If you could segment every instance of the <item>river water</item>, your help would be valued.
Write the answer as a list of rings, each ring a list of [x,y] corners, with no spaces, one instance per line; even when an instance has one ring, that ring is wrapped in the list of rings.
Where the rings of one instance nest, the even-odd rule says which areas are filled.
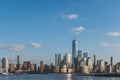
[[[0,75],[0,80],[120,80],[120,77],[101,77],[87,76],[83,76],[72,74],[74,75],[68,74],[21,74],[17,75],[13,74],[15,75],[12,74],[10,75]]]

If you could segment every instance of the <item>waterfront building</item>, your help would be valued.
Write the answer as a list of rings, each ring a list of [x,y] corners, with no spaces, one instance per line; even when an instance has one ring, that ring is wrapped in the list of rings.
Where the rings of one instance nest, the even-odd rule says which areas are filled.
[[[65,65],[63,65],[61,69],[61,73],[67,73],[67,66]]]
[[[15,65],[11,63],[9,65],[9,71],[10,73],[14,73],[15,71]]]
[[[24,61],[22,68],[22,70],[31,70],[31,62],[29,61]]]
[[[3,68],[5,73],[9,73],[8,72],[9,67],[8,60],[5,56],[2,60],[2,68]]]
[[[60,71],[60,67],[59,66],[55,66],[53,70],[53,73],[59,73]]]
[[[101,59],[99,63],[99,72],[101,73],[105,72],[105,68],[104,61]]]
[[[31,71],[35,72],[36,70],[37,72],[37,65],[35,64],[31,64]]]
[[[83,60],[81,53],[82,55],[82,51],[80,50],[78,50],[78,54],[76,64],[76,70],[78,73],[80,65],[80,61],[82,61],[82,58]]]
[[[58,54],[58,65],[61,66],[61,54]]]
[[[17,70],[21,70],[22,66],[22,64],[16,64],[16,68]]]
[[[46,64],[44,66],[44,73],[49,73],[50,71],[50,66]]]
[[[110,58],[111,65],[113,68],[113,57]]]
[[[109,66],[107,61],[105,61],[104,64],[105,68],[105,72],[108,72],[108,66]]]
[[[118,62],[115,66],[115,74],[120,74],[120,62]]]
[[[72,63],[72,58],[70,53],[66,53],[68,54],[65,54],[65,63],[67,67],[71,67]]]
[[[81,66],[80,69],[80,73],[83,74],[89,74],[89,70],[88,66]]]
[[[94,72],[96,72],[96,55],[92,56],[94,57],[93,69]]]
[[[80,64],[80,68],[82,66],[86,66],[86,62],[82,60],[82,62],[81,60],[79,66]]]
[[[51,61],[50,68],[50,72],[53,73],[54,66],[52,62]]]
[[[110,74],[112,73],[112,68],[111,64],[109,65],[107,65],[106,72]]]
[[[68,68],[67,73],[74,73],[75,71],[75,69],[73,68]]]
[[[89,57],[88,56],[86,63],[86,64],[88,67],[89,72],[93,72],[93,66],[92,59]]]
[[[88,58],[88,52],[84,52],[83,54],[83,58]]]
[[[20,60],[20,56],[18,54],[17,56],[17,61],[16,68],[17,70],[21,70]]]
[[[40,61],[40,72],[43,73],[44,71],[44,65],[43,61]]]
[[[55,66],[59,65],[58,64],[58,54],[55,54]]]

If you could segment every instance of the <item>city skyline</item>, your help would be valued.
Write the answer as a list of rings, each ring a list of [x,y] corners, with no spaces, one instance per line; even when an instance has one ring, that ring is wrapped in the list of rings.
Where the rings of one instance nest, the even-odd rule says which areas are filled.
[[[119,52],[120,54],[120,23],[119,25],[120,18],[119,13],[120,15],[119,7],[120,9],[120,4],[119,6],[120,1],[118,0],[115,1],[111,0],[95,0],[91,1],[87,0],[88,1],[78,0],[66,0],[58,1],[54,0],[50,1],[35,1],[31,0],[27,1],[21,0],[13,0],[11,1],[0,1],[0,54],[0,58],[1,60],[4,56],[12,60],[16,59],[16,56],[19,54],[25,60],[29,60],[33,62],[39,63],[40,60],[44,60],[46,64],[48,61],[53,62],[54,62],[54,55],[59,53],[63,56],[64,56],[66,52],[70,52],[72,55],[72,41],[74,38],[74,32],[77,31],[78,33],[76,39],[77,37],[78,45],[78,50],[82,50],[82,52],[89,52],[91,57],[93,58],[93,55],[96,54],[97,59],[103,59],[109,61],[109,57],[114,57],[115,62],[113,63],[116,63],[120,61],[119,56],[120,58]]]

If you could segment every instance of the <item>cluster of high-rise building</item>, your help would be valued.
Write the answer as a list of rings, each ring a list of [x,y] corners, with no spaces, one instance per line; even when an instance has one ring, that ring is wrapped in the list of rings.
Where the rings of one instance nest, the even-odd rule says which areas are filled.
[[[113,57],[110,58],[110,64],[107,64],[109,63],[105,61],[101,59],[102,60],[97,60],[96,57],[96,55],[93,55],[93,59],[94,57],[93,61],[92,58],[89,57],[88,52],[83,52],[83,54],[81,50],[78,50],[78,43],[74,35],[74,40],[72,42],[72,56],[71,53],[66,53],[64,57],[63,55],[63,59],[61,59],[61,54],[55,54],[55,65],[54,72],[58,72],[63,73],[63,72],[70,73],[77,73],[75,72],[79,73],[78,72],[82,74],[97,73],[120,73],[120,63],[118,63],[115,65],[113,65]]]
[[[6,73],[35,73],[79,73],[84,74],[101,73],[107,73],[111,74],[113,73],[120,74],[120,63],[117,63],[115,66],[113,63],[113,57],[110,58],[110,64],[108,64],[108,62],[101,59],[102,60],[97,60],[96,55],[93,55],[93,59],[89,57],[89,56],[88,52],[82,52],[82,50],[79,50],[78,47],[78,43],[76,39],[75,37],[74,40],[72,42],[72,53],[67,53],[62,57],[61,53],[55,54],[55,63],[53,66],[52,62],[50,65],[46,64],[44,64],[43,60],[42,62],[41,60],[39,65],[32,63],[29,61],[23,61],[23,63],[20,62],[20,57],[18,54],[16,64],[10,63],[9,63],[7,58],[5,56],[2,60],[2,71]]]

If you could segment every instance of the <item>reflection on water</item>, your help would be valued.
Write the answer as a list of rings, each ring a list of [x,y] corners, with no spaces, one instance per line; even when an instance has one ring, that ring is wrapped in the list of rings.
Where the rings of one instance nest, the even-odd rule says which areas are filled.
[[[120,80],[120,78],[118,77],[101,77],[87,76],[82,76],[74,74],[73,75],[71,74],[23,74],[21,75],[10,75],[6,76],[4,75],[0,75],[0,80]]]

